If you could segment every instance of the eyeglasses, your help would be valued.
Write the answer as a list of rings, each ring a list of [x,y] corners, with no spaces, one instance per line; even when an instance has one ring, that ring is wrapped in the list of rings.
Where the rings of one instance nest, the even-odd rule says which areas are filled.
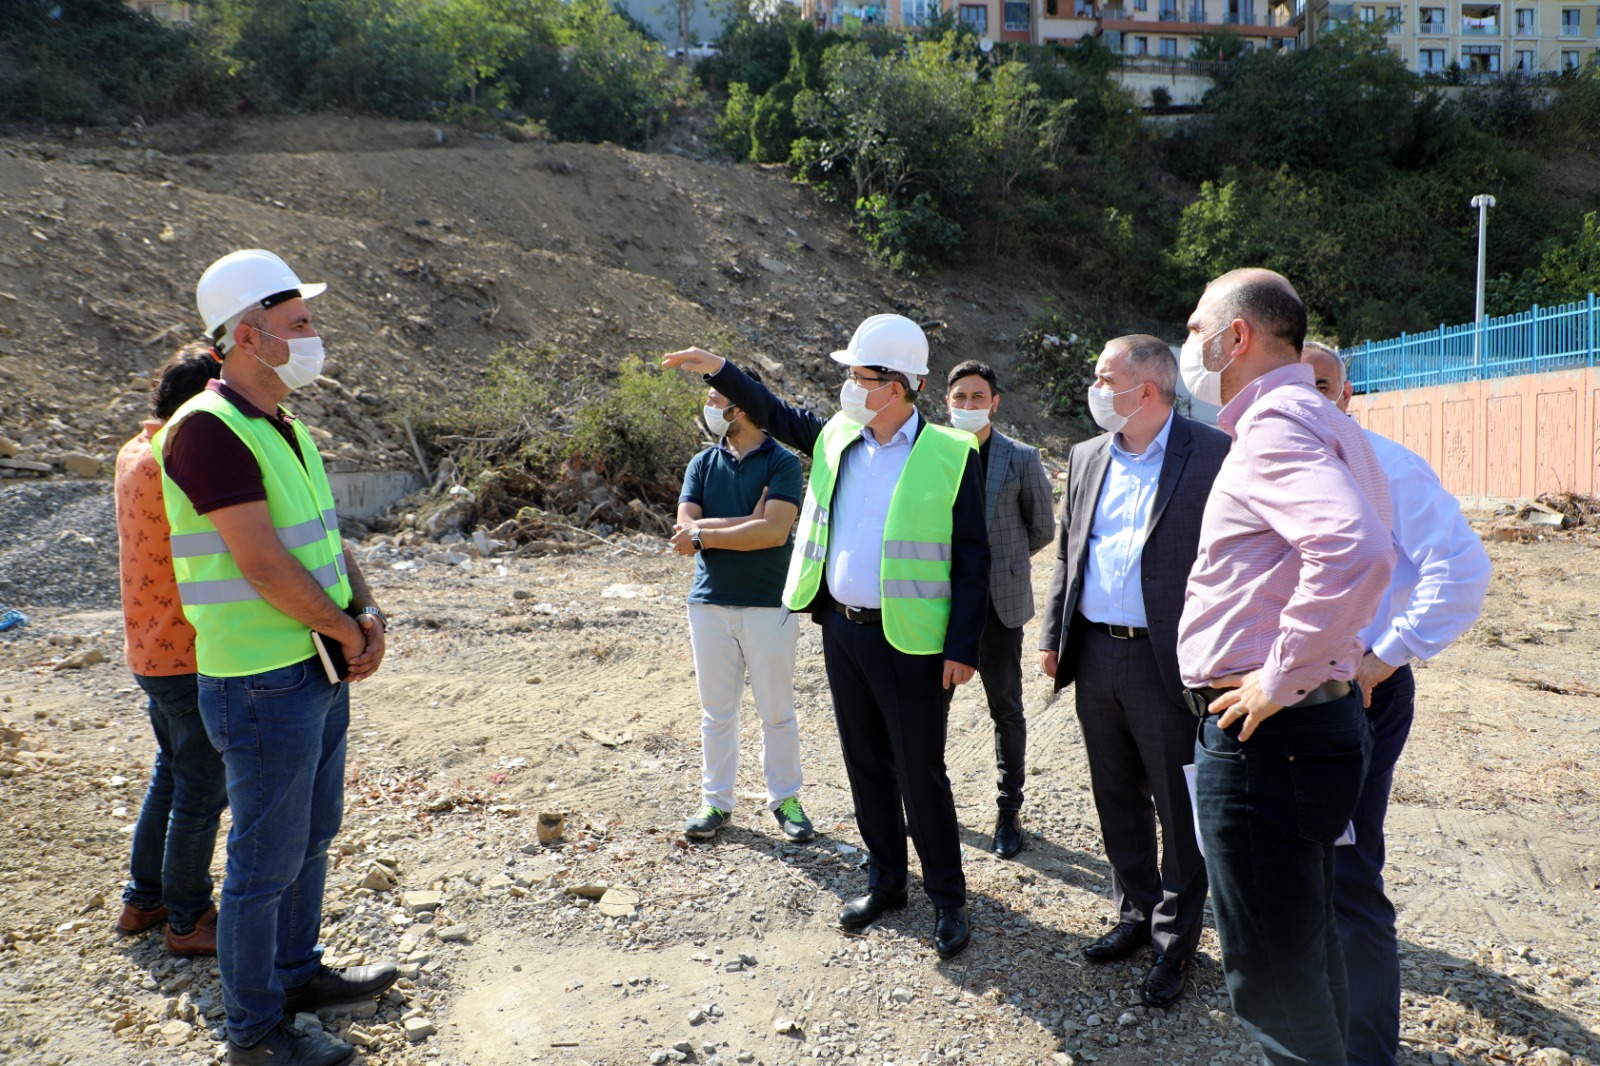
[[[877,383],[892,380],[884,377],[875,377],[865,376],[852,371],[847,374],[847,379],[858,386],[863,386],[872,383]]]

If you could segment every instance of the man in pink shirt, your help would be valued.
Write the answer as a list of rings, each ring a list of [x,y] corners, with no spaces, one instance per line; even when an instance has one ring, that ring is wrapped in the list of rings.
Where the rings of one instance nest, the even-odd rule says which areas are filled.
[[[1298,361],[1306,326],[1305,307],[1287,280],[1267,270],[1232,271],[1210,283],[1191,317],[1179,367],[1192,395],[1223,406],[1217,424],[1235,440],[1210,492],[1179,629],[1178,657],[1190,707],[1202,720],[1196,744],[1196,810],[1228,985],[1235,1011],[1270,1063],[1345,1066],[1349,986],[1333,911],[1334,847],[1356,809],[1373,741],[1360,699],[1349,685],[1365,649],[1359,633],[1374,617],[1394,563],[1387,478],[1359,427],[1316,391],[1312,371]]]

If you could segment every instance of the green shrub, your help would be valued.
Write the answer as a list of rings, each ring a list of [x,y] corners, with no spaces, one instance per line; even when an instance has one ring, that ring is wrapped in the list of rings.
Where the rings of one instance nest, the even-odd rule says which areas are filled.
[[[1052,314],[1036,322],[1019,335],[1016,343],[1020,358],[1017,364],[1018,376],[1039,388],[1047,411],[1081,433],[1100,433],[1087,409],[1087,390],[1095,380],[1094,368],[1105,342],[1102,329],[1071,322],[1058,314]]]
[[[915,275],[934,262],[948,259],[959,246],[962,238],[962,226],[940,215],[929,193],[922,193],[905,206],[895,206],[884,194],[874,194],[856,203],[856,222],[858,230],[877,261],[895,270]]]
[[[599,461],[611,477],[631,476],[649,484],[670,483],[676,485],[689,458],[700,448],[700,437],[695,416],[699,413],[703,397],[678,374],[663,373],[644,360],[633,356],[621,364],[616,382],[603,397],[579,410],[570,443],[570,455]]]

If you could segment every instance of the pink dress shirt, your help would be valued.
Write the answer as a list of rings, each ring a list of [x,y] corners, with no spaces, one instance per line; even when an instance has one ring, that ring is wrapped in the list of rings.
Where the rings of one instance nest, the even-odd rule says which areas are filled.
[[[1261,670],[1262,691],[1275,703],[1288,707],[1324,681],[1352,679],[1365,649],[1358,634],[1373,619],[1394,565],[1388,481],[1360,427],[1315,390],[1312,368],[1296,362],[1269,372],[1251,382],[1222,408],[1217,425],[1236,440],[1214,483],[1202,522],[1199,554],[1189,576],[1178,641],[1179,669],[1186,686],[1203,688],[1222,678]]]

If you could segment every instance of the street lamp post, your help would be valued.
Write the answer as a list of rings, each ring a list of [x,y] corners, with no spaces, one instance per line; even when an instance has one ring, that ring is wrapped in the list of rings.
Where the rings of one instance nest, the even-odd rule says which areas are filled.
[[[1485,311],[1485,280],[1487,211],[1496,205],[1495,197],[1487,194],[1478,194],[1471,199],[1470,205],[1478,210],[1478,235],[1475,308],[1474,357],[1474,369],[1482,369],[1482,334]]]

